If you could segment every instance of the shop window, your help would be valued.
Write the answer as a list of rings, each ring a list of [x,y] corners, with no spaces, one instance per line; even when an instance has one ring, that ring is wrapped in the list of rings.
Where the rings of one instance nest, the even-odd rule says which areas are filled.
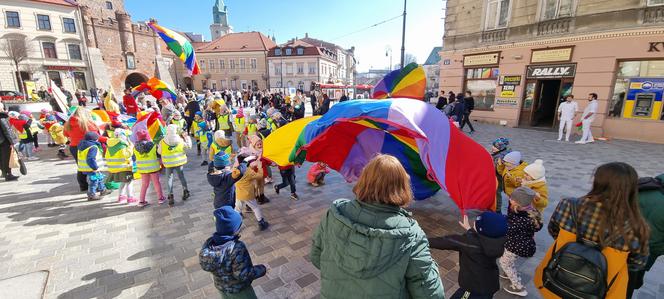
[[[38,30],[45,30],[49,31],[51,30],[51,26],[50,19],[48,15],[42,15],[38,14],[37,17]]]
[[[488,0],[487,7],[485,23],[485,30],[490,30],[494,29],[503,28],[507,26],[509,16],[510,4],[510,0]]]
[[[19,28],[21,27],[19,13],[15,11],[7,11],[5,12],[6,18],[6,26],[9,28]]]
[[[541,0],[541,9],[542,7],[541,16],[542,21],[555,19],[573,16],[575,0]]]
[[[648,6],[655,6],[664,5],[664,0],[648,0],[647,3]]]
[[[47,73],[49,80],[51,80],[54,82],[56,86],[61,87],[62,87],[62,80],[59,71],[48,71]]]
[[[226,80],[221,80],[221,87],[222,89],[226,89],[227,87],[227,85]]]
[[[63,23],[64,31],[67,33],[76,33],[76,29],[75,20],[71,18],[63,18]]]
[[[475,110],[493,110],[497,85],[497,79],[499,75],[499,69],[496,67],[486,67],[482,68],[466,69],[466,90],[470,90],[475,101]]]
[[[82,60],[82,56],[80,46],[76,44],[70,44],[69,43],[68,48],[70,59],[75,60]]]
[[[608,116],[618,118],[632,118],[660,120],[664,120],[664,111],[661,104],[662,98],[662,93],[664,93],[664,60],[653,60],[649,61],[623,61],[619,63],[616,74],[616,78],[611,100],[608,107]]]

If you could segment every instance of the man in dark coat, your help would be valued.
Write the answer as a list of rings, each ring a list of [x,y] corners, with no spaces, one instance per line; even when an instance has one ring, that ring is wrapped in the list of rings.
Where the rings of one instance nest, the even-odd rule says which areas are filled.
[[[464,99],[465,110],[463,116],[463,117],[460,122],[460,128],[463,132],[464,125],[468,124],[471,130],[470,132],[471,134],[475,132],[474,128],[470,120],[470,115],[474,109],[475,105],[475,102],[471,92],[470,91],[466,91],[466,95]]]
[[[0,111],[0,168],[3,178],[7,181],[13,181],[18,179],[18,177],[13,175],[10,168],[9,169],[10,154],[13,149],[13,145],[18,142],[17,137],[14,132],[9,123],[8,119],[8,115],[5,111]]]

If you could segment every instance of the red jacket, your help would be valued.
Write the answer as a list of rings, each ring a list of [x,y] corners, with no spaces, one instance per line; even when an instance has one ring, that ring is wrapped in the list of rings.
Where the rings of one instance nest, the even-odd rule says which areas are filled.
[[[86,132],[89,131],[94,131],[99,133],[99,128],[95,124],[91,122],[87,124],[87,131],[82,131],[79,125],[78,119],[72,116],[69,120],[71,129],[67,130],[65,126],[64,135],[69,138],[70,146],[78,146],[79,142],[83,139]],[[103,142],[107,141],[105,137],[101,136],[99,141]]]
[[[136,114],[138,111],[138,106],[134,97],[130,94],[127,94],[123,96],[123,104],[125,107],[127,114]]]

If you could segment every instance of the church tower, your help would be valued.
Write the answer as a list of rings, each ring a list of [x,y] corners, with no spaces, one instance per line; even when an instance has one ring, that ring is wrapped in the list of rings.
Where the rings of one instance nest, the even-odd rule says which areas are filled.
[[[232,27],[228,23],[228,12],[227,7],[222,0],[216,0],[215,4],[213,8],[213,23],[210,27],[212,40],[217,39],[222,36],[232,32]]]

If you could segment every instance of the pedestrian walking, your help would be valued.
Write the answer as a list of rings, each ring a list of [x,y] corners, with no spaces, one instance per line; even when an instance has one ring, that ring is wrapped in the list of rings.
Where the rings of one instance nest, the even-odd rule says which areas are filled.
[[[465,96],[463,100],[464,104],[464,111],[460,125],[460,128],[463,132],[463,128],[467,123],[471,130],[470,132],[471,134],[475,132],[475,130],[471,122],[470,117],[470,116],[473,111],[475,107],[475,102],[473,97],[471,91],[466,91]]]
[[[97,126],[92,120],[92,116],[90,111],[83,107],[78,107],[65,123],[64,128],[64,134],[69,140],[69,146],[70,152],[78,163],[78,144],[83,138],[86,132],[99,132],[99,128]],[[77,175],[77,180],[81,191],[85,191],[88,190],[87,176],[78,170]],[[106,137],[99,137],[101,143],[106,142]]]
[[[574,143],[581,144],[591,143],[595,141],[594,140],[591,129],[593,120],[594,121],[598,108],[597,93],[590,93],[588,97],[589,102],[584,111],[582,115],[582,128],[583,134],[581,139]]]
[[[18,179],[18,176],[14,176],[9,166],[11,155],[14,150],[13,145],[17,143],[18,139],[8,120],[9,116],[6,112],[0,110],[0,170],[5,181],[14,181]]]
[[[578,112],[578,104],[574,100],[574,95],[569,95],[565,97],[565,101],[559,105],[558,111],[559,127],[559,134],[558,141],[562,141],[563,135],[564,130],[565,132],[565,142],[570,142],[569,138],[572,130],[573,122]]]

